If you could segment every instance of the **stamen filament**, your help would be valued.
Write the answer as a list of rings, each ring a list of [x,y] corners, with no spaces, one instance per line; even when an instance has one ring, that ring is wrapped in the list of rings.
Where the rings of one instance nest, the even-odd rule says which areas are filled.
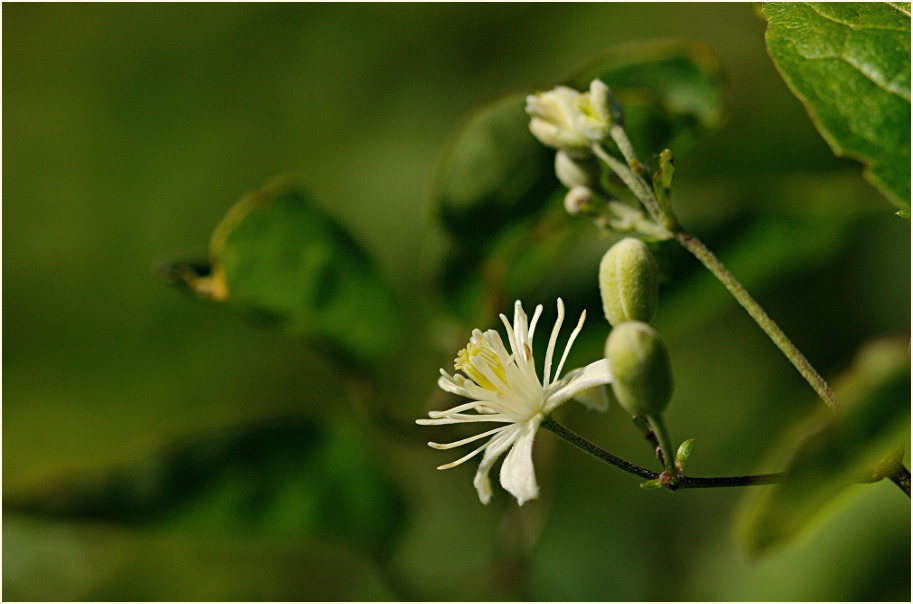
[[[458,447],[501,431],[505,429],[505,426],[500,426],[491,430],[453,442],[443,444],[432,442],[427,443],[430,447],[441,450],[444,450]]]
[[[570,337],[567,343],[562,357],[555,374],[555,380],[557,380],[559,376],[571,347],[577,336],[582,329],[586,314],[585,309],[582,313],[577,325]]]
[[[454,461],[437,467],[438,470],[442,470],[452,468],[457,466],[461,464],[475,456],[486,448],[490,444],[486,442],[468,454]]]
[[[437,418],[449,416],[456,413],[474,408],[478,405],[483,403],[483,401],[471,401],[466,403],[465,403],[444,411],[429,411],[428,415],[432,418]]]
[[[529,326],[529,333],[528,338],[531,345],[533,340],[534,332],[536,326],[543,309],[543,307],[540,303],[536,308],[532,319]]]
[[[552,331],[548,345],[544,365],[543,388],[547,388],[550,383],[551,371],[551,364],[553,357],[558,334],[564,319],[564,307],[562,299],[558,297],[557,302],[558,316]]]

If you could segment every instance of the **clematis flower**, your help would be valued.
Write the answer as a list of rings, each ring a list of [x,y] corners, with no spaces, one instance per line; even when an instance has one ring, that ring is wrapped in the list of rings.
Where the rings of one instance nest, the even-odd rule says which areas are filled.
[[[589,92],[581,93],[569,87],[559,86],[551,90],[526,97],[526,110],[531,118],[529,129],[543,144],[577,156],[585,156],[589,154],[591,144],[602,140],[606,137],[611,120],[608,87],[599,80],[592,80]]]
[[[521,504],[538,496],[538,490],[532,459],[532,446],[537,429],[544,418],[557,407],[579,394],[590,394],[595,387],[610,383],[612,379],[608,361],[603,359],[559,377],[569,351],[585,320],[585,310],[570,336],[554,374],[551,370],[558,336],[564,317],[564,306],[560,297],[557,301],[558,316],[547,347],[542,379],[538,377],[532,353],[532,342],[536,325],[543,308],[538,304],[530,323],[519,300],[515,304],[513,325],[501,314],[510,346],[509,352],[496,330],[474,330],[467,346],[460,350],[454,362],[455,369],[462,372],[451,375],[442,369],[438,384],[443,390],[471,399],[446,411],[431,411],[428,419],[416,420],[420,425],[436,425],[481,422],[500,424],[494,428],[464,439],[445,444],[429,442],[429,446],[438,449],[450,449],[488,438],[485,443],[455,461],[442,465],[438,469],[452,468],[482,453],[482,457],[474,482],[481,502],[486,505],[491,497],[489,470],[502,454],[507,454],[500,471],[500,484]]]

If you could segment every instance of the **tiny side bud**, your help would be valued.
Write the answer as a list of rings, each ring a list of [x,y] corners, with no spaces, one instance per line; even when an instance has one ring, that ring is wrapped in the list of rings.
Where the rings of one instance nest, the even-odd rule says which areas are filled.
[[[593,195],[592,191],[588,188],[584,186],[575,186],[569,190],[564,199],[564,206],[569,215],[576,215],[584,212],[591,208]]]
[[[673,391],[673,383],[670,360],[665,346],[659,334],[650,326],[642,322],[632,321],[619,324],[611,331],[606,343],[605,356],[609,361],[614,378],[611,386],[619,405],[633,416],[650,415],[658,415],[667,407]]]
[[[658,294],[658,270],[655,260],[646,245],[637,238],[625,238],[617,243],[608,250],[601,261],[599,271],[599,285],[605,315],[610,324],[615,326],[627,321],[635,321],[650,322],[656,309]]]

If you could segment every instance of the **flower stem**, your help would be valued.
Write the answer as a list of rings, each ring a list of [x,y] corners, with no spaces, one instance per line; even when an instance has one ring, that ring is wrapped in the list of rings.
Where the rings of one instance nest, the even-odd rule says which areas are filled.
[[[656,479],[660,477],[658,473],[615,456],[577,434],[556,421],[551,416],[547,416],[541,423],[541,427],[546,429],[573,445],[605,462],[620,468],[625,471],[647,479]],[[783,474],[754,475],[719,477],[690,477],[679,474],[677,482],[664,485],[668,490],[676,490],[686,488],[711,488],[747,486],[776,483],[782,480]]]
[[[901,464],[894,472],[893,474],[887,476],[891,481],[898,485],[898,486],[909,498],[911,495],[911,475],[908,469]]]
[[[827,383],[779,327],[710,250],[699,240],[687,231],[680,227],[674,234],[676,240],[695,256],[726,288],[762,329],[812,387],[823,401],[835,412],[839,411],[841,405],[839,399]]]
[[[650,187],[644,182],[642,178],[633,171],[629,165],[616,158],[607,152],[598,144],[593,144],[592,149],[593,153],[605,163],[622,181],[641,202],[657,225],[662,224],[661,220],[663,215],[658,203]]]
[[[661,414],[647,415],[647,420],[658,440],[662,450],[664,466],[666,472],[674,483],[677,476],[674,453],[670,437],[664,421]]]
[[[620,468],[630,473],[649,479],[656,479],[659,474],[615,456],[580,436],[557,422],[550,416],[546,416],[540,426],[586,452],[610,464]]]

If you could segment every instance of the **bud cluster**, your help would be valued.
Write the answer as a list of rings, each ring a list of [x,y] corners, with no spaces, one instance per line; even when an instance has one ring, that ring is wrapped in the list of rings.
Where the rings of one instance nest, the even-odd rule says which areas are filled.
[[[565,85],[526,97],[526,112],[530,115],[529,130],[544,145],[556,149],[555,175],[569,190],[564,204],[570,214],[590,217],[600,228],[622,233],[629,233],[655,240],[667,239],[672,236],[672,228],[677,224],[668,201],[668,190],[671,177],[671,157],[666,150],[666,162],[660,164],[659,193],[655,193],[648,170],[636,157],[623,127],[623,113],[620,105],[607,85],[597,78],[590,83],[588,91],[580,92]],[[638,201],[613,199],[609,191],[614,187],[602,183],[604,171],[624,184],[636,197]],[[604,143],[623,156],[623,160],[614,156],[604,148]]]
[[[529,129],[544,145],[579,156],[588,156],[591,152],[591,146],[602,141],[607,137],[609,126],[612,120],[609,99],[611,94],[607,85],[599,80],[593,80],[588,92],[582,93],[565,86],[559,86],[551,90],[528,96],[526,110],[531,117]]]

